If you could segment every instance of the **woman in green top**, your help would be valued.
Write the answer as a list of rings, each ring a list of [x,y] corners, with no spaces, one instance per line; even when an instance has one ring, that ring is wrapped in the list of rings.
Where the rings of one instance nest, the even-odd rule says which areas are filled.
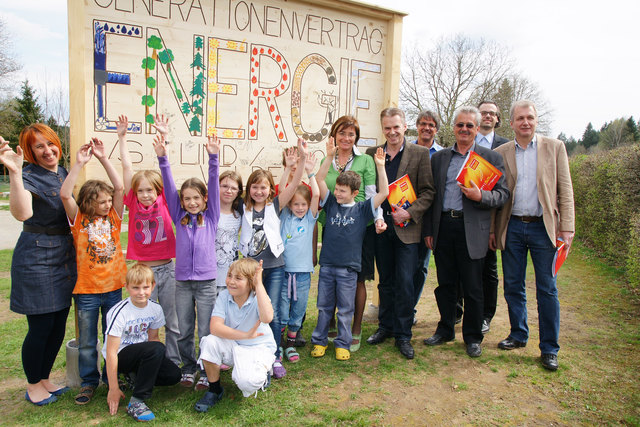
[[[334,138],[337,148],[335,156],[331,158],[324,158],[321,162],[328,161],[332,162],[325,180],[330,191],[334,191],[336,180],[341,172],[349,170],[357,173],[361,178],[361,183],[358,195],[354,198],[356,202],[363,201],[376,194],[376,169],[372,156],[360,153],[356,145],[360,135],[360,129],[357,119],[352,116],[341,116],[332,126],[330,136]],[[352,327],[353,340],[351,347],[352,353],[360,348],[361,334],[361,324],[367,297],[366,293],[365,280],[374,280],[374,247],[375,227],[372,222],[367,229],[362,250],[362,261],[361,270],[358,275],[354,315]],[[330,338],[335,337],[335,321],[331,321]],[[319,218],[319,222],[324,225],[326,220],[325,212],[321,211]],[[379,214],[380,221],[384,222]]]

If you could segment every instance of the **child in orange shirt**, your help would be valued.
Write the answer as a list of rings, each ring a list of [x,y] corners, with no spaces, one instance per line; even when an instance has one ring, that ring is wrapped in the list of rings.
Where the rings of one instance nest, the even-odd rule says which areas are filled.
[[[82,146],[77,153],[76,162],[71,169],[60,190],[60,194],[70,225],[76,251],[78,275],[76,284],[73,292],[78,312],[79,350],[79,373],[82,381],[80,393],[75,397],[75,403],[81,405],[89,403],[99,383],[100,374],[97,368],[98,357],[97,348],[97,329],[99,313],[102,309],[102,330],[104,339],[107,312],[122,299],[122,291],[127,271],[120,243],[120,234],[123,210],[123,182],[108,158],[103,143],[94,137],[91,142]],[[82,169],[93,156],[98,159],[107,173],[113,186],[99,180],[89,180],[83,184],[78,194],[77,201],[73,198],[73,188]]]

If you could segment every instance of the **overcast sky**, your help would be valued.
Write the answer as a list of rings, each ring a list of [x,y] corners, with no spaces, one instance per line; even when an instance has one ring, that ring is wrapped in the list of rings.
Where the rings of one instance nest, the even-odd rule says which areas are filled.
[[[425,48],[440,37],[460,33],[492,40],[509,47],[520,72],[538,85],[553,111],[552,135],[556,136],[560,132],[579,138],[590,120],[598,129],[604,122],[620,117],[633,115],[636,120],[640,117],[640,86],[634,78],[640,69],[640,39],[637,28],[640,17],[640,1],[611,0],[598,2],[587,0],[543,0],[523,2],[502,0],[482,1],[369,0],[368,3],[403,11],[409,14],[404,20],[403,44],[425,43]],[[67,0],[31,0],[13,1],[3,0],[0,13],[14,39],[13,52],[23,66],[17,77],[18,82],[26,77],[40,91],[46,80],[50,88],[57,85],[68,86]]]

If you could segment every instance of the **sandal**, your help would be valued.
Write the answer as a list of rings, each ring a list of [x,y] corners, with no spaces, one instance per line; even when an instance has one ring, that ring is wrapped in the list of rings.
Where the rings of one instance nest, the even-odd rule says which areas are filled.
[[[289,362],[294,363],[298,362],[300,357],[295,347],[291,346],[292,347],[286,347],[284,351],[284,353],[286,357]]]
[[[75,404],[80,405],[85,405],[89,403],[93,397],[95,392],[96,387],[94,386],[85,386],[80,389],[79,395],[78,393],[75,397]]]
[[[335,350],[336,350],[336,360],[343,361],[349,360],[350,358],[350,352],[348,349],[342,348],[337,347]]]
[[[315,344],[311,352],[311,356],[315,358],[323,357],[325,354],[327,347],[328,346],[325,346],[319,345]]]
[[[359,334],[353,334],[352,337],[352,342],[350,347],[350,351],[352,352],[356,352],[360,349],[362,333]]]

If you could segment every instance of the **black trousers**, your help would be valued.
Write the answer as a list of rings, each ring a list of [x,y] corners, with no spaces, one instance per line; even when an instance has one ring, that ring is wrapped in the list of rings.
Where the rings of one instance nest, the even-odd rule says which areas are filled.
[[[22,358],[23,368],[29,384],[36,384],[44,379],[48,379],[57,355],[64,339],[69,308],[66,308],[57,312],[34,315],[27,315],[27,320],[29,329],[22,346]]]
[[[135,374],[133,396],[141,400],[145,400],[151,397],[153,386],[165,386],[177,384],[180,380],[181,376],[181,371],[175,364],[166,357],[165,345],[157,341],[149,341],[130,345],[121,350],[118,354],[118,373],[131,374]]]
[[[491,321],[496,313],[497,305],[497,298],[499,281],[497,267],[497,258],[496,251],[489,249],[484,259],[482,278],[483,293],[484,299],[483,318]],[[464,311],[462,284],[460,284],[458,288],[456,311],[457,318],[462,318]]]
[[[470,259],[467,246],[463,218],[453,218],[443,215],[441,218],[437,244],[434,253],[437,271],[438,285],[434,292],[441,317],[435,332],[449,340],[455,337],[456,304],[458,287],[461,283],[465,309],[462,327],[463,338],[465,343],[479,343],[484,339],[481,330],[483,315],[482,273],[483,265],[483,259]]]

